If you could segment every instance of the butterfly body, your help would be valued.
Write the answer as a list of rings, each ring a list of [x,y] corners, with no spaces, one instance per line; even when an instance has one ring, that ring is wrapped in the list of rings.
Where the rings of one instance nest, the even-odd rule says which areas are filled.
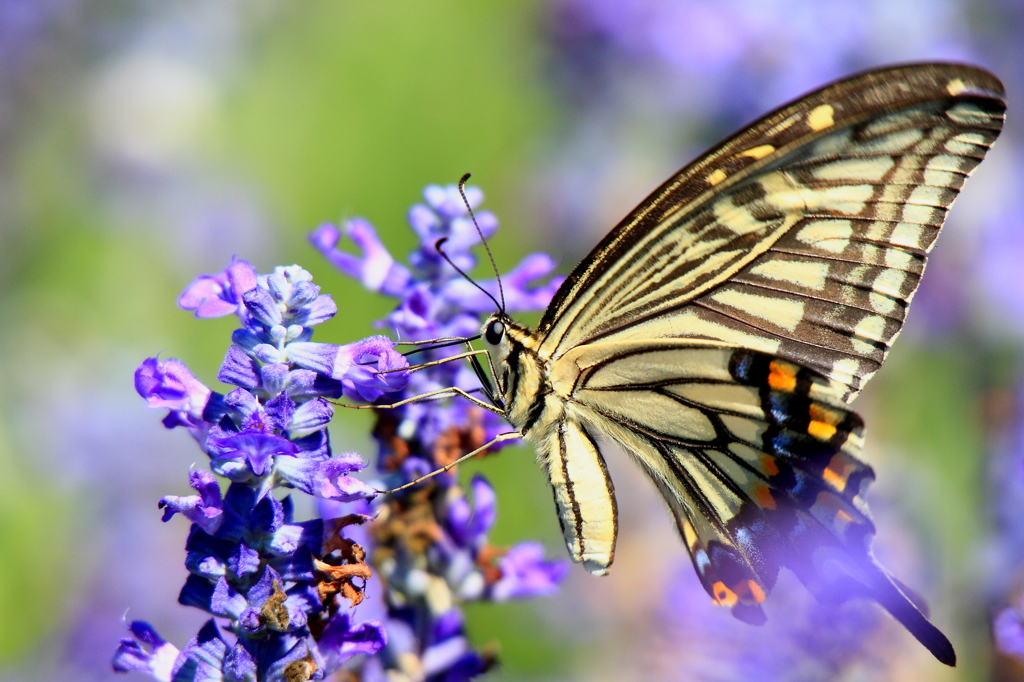
[[[925,63],[870,72],[828,86],[766,116],[676,174],[620,223],[567,278],[534,331],[499,312],[487,320],[481,333],[493,357],[497,399],[509,422],[534,446],[549,477],[569,556],[597,575],[606,572],[613,561],[617,526],[615,497],[601,450],[611,440],[641,465],[665,500],[708,594],[744,621],[763,623],[762,605],[783,566],[792,570],[820,599],[838,601],[855,595],[876,599],[944,663],[956,661],[951,644],[921,613],[914,595],[876,563],[869,548],[874,529],[863,495],[875,474],[863,460],[863,421],[847,406],[880,365],[900,329],[930,249],[962,183],[997,137],[1003,121],[1002,86],[994,76],[974,67]]]

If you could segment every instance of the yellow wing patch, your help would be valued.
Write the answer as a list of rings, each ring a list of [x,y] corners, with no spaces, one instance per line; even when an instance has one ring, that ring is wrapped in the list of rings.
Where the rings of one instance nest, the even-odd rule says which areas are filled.
[[[823,130],[834,125],[833,115],[835,110],[831,105],[823,104],[813,109],[809,114],[807,120],[808,125],[812,130],[817,131]]]

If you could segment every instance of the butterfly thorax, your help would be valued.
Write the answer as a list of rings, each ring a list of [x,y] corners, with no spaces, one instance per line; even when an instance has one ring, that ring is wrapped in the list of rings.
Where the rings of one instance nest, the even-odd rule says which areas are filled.
[[[484,331],[496,319],[504,328],[499,344],[489,345],[493,357],[497,388],[505,410],[506,419],[528,440],[535,440],[539,432],[543,432],[560,418],[564,402],[554,395],[549,374],[549,359],[541,356],[538,350],[539,343],[533,330],[503,315],[495,314],[484,323]]]

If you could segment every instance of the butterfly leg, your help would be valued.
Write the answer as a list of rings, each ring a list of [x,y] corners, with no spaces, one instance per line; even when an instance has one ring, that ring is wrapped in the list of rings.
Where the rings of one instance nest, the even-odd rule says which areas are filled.
[[[473,396],[463,389],[456,387],[448,387],[406,398],[391,404],[376,404],[358,405],[329,401],[338,406],[353,409],[394,409],[412,403],[428,400],[440,399],[441,397],[460,396],[477,406],[496,414],[504,416],[504,411]]]
[[[414,486],[425,480],[444,472],[446,472],[463,462],[475,456],[484,452],[492,446],[498,443],[517,438],[521,438],[520,432],[507,432],[497,436],[482,446],[464,455],[440,468],[433,471],[410,482],[393,489],[377,492],[381,495],[395,493]]]
[[[399,341],[394,345],[399,346],[419,346],[435,344],[449,344],[456,345],[467,342],[467,338],[463,337],[442,337],[440,338],[414,341]]]
[[[489,355],[488,350],[473,350],[462,353],[437,360],[405,367],[379,371],[377,374],[404,372],[410,373],[418,371],[442,364],[483,354]]]

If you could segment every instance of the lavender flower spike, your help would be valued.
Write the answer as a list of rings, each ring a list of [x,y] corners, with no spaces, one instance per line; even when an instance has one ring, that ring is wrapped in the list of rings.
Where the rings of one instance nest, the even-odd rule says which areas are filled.
[[[124,639],[112,662],[116,671],[141,670],[160,680],[290,682],[324,678],[358,652],[371,656],[387,641],[380,622],[357,620],[345,611],[363,600],[364,582],[373,575],[360,546],[344,537],[344,525],[327,525],[322,519],[294,522],[291,498],[272,495],[274,488],[287,487],[348,502],[369,498],[377,491],[352,476],[366,465],[357,455],[333,456],[327,428],[334,411],[327,399],[339,396],[347,384],[378,396],[405,385],[400,371],[378,379],[363,363],[400,368],[408,365],[381,337],[342,347],[312,343],[313,327],[329,319],[338,311],[331,297],[320,293],[308,272],[297,266],[281,267],[259,276],[251,265],[236,258],[221,275],[198,278],[181,297],[182,305],[205,318],[234,311],[241,322],[218,377],[238,386],[224,396],[211,392],[178,360],[147,359],[136,373],[136,388],[151,407],[169,410],[165,426],[187,426],[209,459],[212,472],[199,468],[190,474],[190,485],[198,494],[160,498],[165,522],[179,513],[191,523],[184,563],[190,572],[178,601],[224,620],[221,628],[212,619],[181,652],[162,640],[144,622],[131,625],[135,639]],[[296,360],[311,348],[341,349],[345,370],[336,374],[324,366],[311,369]],[[223,495],[215,473],[232,481]],[[323,653],[318,646],[329,631]]]

